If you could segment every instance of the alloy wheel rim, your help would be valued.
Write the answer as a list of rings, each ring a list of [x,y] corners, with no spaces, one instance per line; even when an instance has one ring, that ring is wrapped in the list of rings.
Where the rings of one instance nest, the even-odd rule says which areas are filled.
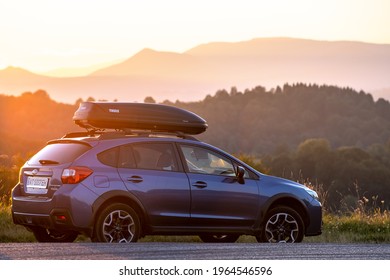
[[[287,213],[277,213],[270,218],[267,222],[265,229],[266,238],[268,242],[275,243],[294,243],[296,240],[299,233],[299,227],[297,222],[294,217]]]
[[[103,225],[103,235],[107,242],[114,243],[126,243],[131,242],[134,237],[135,233],[135,224],[133,219],[131,215],[125,211],[121,210],[116,210],[109,213],[109,214],[105,219]]]

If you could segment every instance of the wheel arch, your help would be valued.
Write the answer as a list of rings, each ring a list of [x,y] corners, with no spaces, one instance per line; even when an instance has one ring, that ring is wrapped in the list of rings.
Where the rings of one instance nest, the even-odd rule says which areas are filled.
[[[305,229],[305,232],[310,222],[307,208],[302,201],[295,197],[290,195],[280,194],[274,197],[267,202],[269,203],[266,204],[261,212],[259,221],[258,228],[261,228],[263,225],[265,216],[266,216],[269,211],[277,207],[282,206],[289,207],[296,211],[301,217],[303,221]]]
[[[93,213],[94,213],[92,221],[92,228],[94,229],[96,220],[99,216],[102,211],[109,205],[115,203],[123,203],[132,207],[137,213],[140,220],[141,226],[141,236],[143,236],[147,230],[148,220],[145,209],[142,204],[137,198],[137,197],[130,193],[123,191],[111,191],[113,192],[108,192],[102,195],[97,199],[93,205]]]

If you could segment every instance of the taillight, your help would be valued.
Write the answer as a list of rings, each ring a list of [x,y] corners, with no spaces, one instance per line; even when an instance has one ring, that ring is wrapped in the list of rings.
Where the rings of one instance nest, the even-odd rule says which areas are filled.
[[[87,167],[73,166],[75,167],[70,167],[66,169],[64,169],[62,173],[61,180],[63,184],[75,184],[79,183],[93,173],[93,171]]]
[[[19,170],[19,176],[18,174],[19,178],[19,183],[22,183],[23,181],[23,168],[22,166]]]

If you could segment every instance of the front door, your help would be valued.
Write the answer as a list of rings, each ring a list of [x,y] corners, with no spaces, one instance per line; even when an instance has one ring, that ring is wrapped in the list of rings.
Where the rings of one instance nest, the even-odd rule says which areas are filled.
[[[207,148],[193,145],[181,145],[180,147],[187,166],[187,174],[190,182],[191,194],[191,224],[196,226],[215,227],[246,227],[254,225],[257,214],[259,202],[258,187],[257,180],[251,179],[247,176],[242,184],[238,182],[235,172],[235,166],[229,158],[217,152]]]

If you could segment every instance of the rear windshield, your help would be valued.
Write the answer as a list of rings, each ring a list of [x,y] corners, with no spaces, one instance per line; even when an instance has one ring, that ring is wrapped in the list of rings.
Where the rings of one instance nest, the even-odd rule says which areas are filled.
[[[32,157],[28,162],[28,164],[33,165],[38,165],[43,163],[41,162],[51,162],[57,164],[68,163],[73,161],[92,147],[84,144],[78,143],[71,143],[57,143],[49,144]]]

